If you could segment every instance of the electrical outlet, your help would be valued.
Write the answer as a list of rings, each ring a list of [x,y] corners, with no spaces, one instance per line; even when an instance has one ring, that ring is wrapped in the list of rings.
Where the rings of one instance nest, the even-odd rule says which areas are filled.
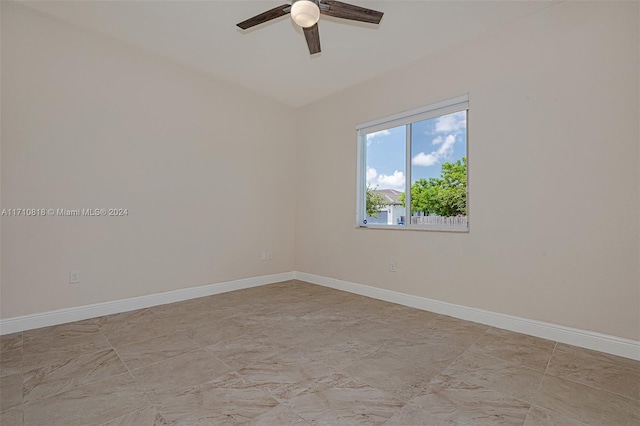
[[[80,275],[79,271],[75,270],[71,270],[70,272],[69,270],[69,282],[72,284],[79,283],[80,281]]]
[[[261,261],[266,261],[267,259],[267,254],[266,252],[262,252],[261,255]]]
[[[390,272],[396,272],[396,263],[394,262],[390,262],[389,264],[389,268]]]
[[[267,260],[272,260],[273,258],[272,252],[267,252]]]

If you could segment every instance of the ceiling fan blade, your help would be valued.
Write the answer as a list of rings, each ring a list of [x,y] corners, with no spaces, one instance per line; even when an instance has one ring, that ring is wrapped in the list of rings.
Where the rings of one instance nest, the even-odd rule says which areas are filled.
[[[317,23],[311,27],[307,28],[303,28],[304,33],[308,46],[310,54],[315,54],[321,52],[318,24]]]
[[[321,5],[330,6],[327,8],[320,7],[321,13],[330,16],[346,19],[370,23],[379,24],[383,16],[383,12],[381,12],[334,0],[321,0]]]
[[[252,27],[266,22],[272,20],[290,13],[291,7],[289,4],[285,4],[257,15],[242,22],[237,24],[237,26],[244,30]]]

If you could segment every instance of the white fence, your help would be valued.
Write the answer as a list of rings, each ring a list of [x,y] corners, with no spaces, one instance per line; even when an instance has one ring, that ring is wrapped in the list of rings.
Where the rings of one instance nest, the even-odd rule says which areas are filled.
[[[411,216],[411,224],[416,225],[432,225],[455,226],[466,227],[468,222],[466,216],[445,217],[437,216]]]

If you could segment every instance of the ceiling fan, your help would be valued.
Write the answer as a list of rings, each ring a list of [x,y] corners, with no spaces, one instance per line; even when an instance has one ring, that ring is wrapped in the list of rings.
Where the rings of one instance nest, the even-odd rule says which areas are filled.
[[[384,13],[373,10],[342,2],[333,0],[293,0],[292,5],[286,4],[276,7],[237,24],[237,26],[244,30],[288,14],[290,13],[293,21],[303,29],[308,46],[310,54],[315,54],[321,52],[318,27],[317,23],[321,13],[329,16],[368,23],[379,24]]]

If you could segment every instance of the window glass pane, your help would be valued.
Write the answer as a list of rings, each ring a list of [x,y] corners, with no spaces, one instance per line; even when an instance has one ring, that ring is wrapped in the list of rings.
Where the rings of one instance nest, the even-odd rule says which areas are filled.
[[[466,110],[414,123],[411,127],[411,225],[437,225],[467,228],[466,188],[467,182],[466,152],[467,144],[467,111]]]
[[[405,210],[399,198],[404,192],[406,180],[406,125],[397,127],[383,130],[365,135],[365,157],[366,191],[364,191],[366,212],[363,224],[405,225]]]

